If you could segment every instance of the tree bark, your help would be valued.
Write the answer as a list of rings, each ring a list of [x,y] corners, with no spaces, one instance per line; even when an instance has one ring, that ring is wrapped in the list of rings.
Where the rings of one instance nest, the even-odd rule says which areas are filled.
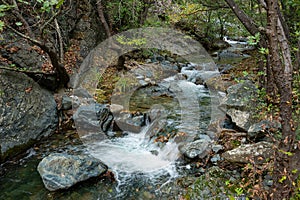
[[[56,74],[56,78],[59,84],[59,88],[67,87],[68,81],[69,83],[70,78],[66,70],[62,64],[61,65],[59,57],[54,47],[49,43],[50,44],[46,44],[40,41],[26,35],[14,29],[14,28],[7,24],[6,26],[10,29],[15,33],[21,37],[28,40],[34,44],[38,46],[47,53],[51,61],[51,63],[55,70]]]
[[[266,0],[267,8],[267,17],[268,21],[267,34],[269,46],[270,62],[280,97],[280,112],[282,131],[282,139],[279,144],[274,163],[274,198],[289,199],[293,188],[292,181],[288,177],[284,182],[280,183],[280,179],[284,176],[291,177],[291,172],[287,171],[289,160],[290,158],[282,152],[291,152],[295,136],[293,128],[291,102],[292,104],[292,67],[291,56],[286,34],[281,22],[278,12],[280,12],[278,2],[278,0]]]
[[[288,42],[285,33],[278,15],[278,0],[267,0],[267,4],[268,8],[267,12],[268,18],[268,24],[267,33],[269,44],[270,63],[274,76],[275,82],[277,86],[280,96],[280,113],[282,122],[282,135],[288,142],[290,145],[294,140],[294,134],[292,130],[292,111],[291,107],[292,97],[292,67],[291,56]]]
[[[105,30],[107,37],[110,37],[112,34],[111,28],[110,28],[109,24],[108,24],[104,14],[102,2],[102,0],[98,0],[96,4],[97,4],[97,9],[98,15],[103,26]]]
[[[241,9],[239,7],[235,2],[234,0],[225,0],[228,5],[232,10],[245,27],[248,31],[250,34],[254,36],[257,33],[261,33],[260,29],[259,28],[253,20]],[[260,41],[259,42],[260,46],[266,48],[267,46],[267,45],[263,36]],[[264,36],[264,34],[262,34],[260,35]]]

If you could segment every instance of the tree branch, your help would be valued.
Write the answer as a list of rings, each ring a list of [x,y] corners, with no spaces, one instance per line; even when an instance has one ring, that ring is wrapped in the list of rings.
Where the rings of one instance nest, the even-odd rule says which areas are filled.
[[[40,46],[44,44],[39,41],[24,34],[18,31],[9,25],[7,24],[4,25],[6,26],[16,34],[23,38],[28,40],[32,42],[34,44]]]
[[[63,42],[60,28],[56,18],[54,19],[55,27],[56,31],[58,35],[59,49],[59,55],[60,63],[63,63],[64,55],[63,46]]]
[[[50,19],[43,24],[40,29],[41,33],[42,33],[46,26],[52,22],[52,21],[56,19],[56,17],[60,14],[61,10],[59,10],[59,11],[52,15]]]
[[[48,73],[36,70],[37,71],[30,71],[19,69],[7,67],[3,66],[0,66],[0,70],[1,69],[12,71],[19,72],[27,74],[36,74],[49,75],[53,75],[56,73]]]
[[[241,9],[239,7],[235,2],[234,0],[224,0],[226,1],[228,5],[232,10],[244,26],[248,31],[250,34],[254,36],[257,33],[261,33],[260,29],[259,28],[253,20],[252,18],[251,18]],[[267,46],[265,39],[263,39],[259,41],[259,45],[262,47],[266,48]]]

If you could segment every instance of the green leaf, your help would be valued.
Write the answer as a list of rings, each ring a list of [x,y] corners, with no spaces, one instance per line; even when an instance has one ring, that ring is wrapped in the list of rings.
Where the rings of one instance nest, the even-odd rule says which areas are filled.
[[[283,183],[287,178],[286,176],[282,176],[282,177],[279,181],[279,183]]]
[[[4,22],[0,20],[0,31],[2,31],[5,25],[5,23]]]
[[[15,24],[18,26],[22,26],[23,25],[22,22],[16,22]]]
[[[283,150],[280,150],[278,151],[288,156],[293,156],[293,153],[291,152],[287,152]]]
[[[57,3],[56,7],[57,9],[61,7],[64,2],[64,0],[59,0]]]

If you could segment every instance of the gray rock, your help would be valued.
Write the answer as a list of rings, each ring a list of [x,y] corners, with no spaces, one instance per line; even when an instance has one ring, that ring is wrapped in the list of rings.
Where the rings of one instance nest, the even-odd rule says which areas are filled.
[[[105,139],[106,137],[105,132],[107,132],[111,125],[113,120],[113,116],[109,109],[104,105],[96,103],[92,103],[94,104],[84,105],[80,106],[77,110],[73,116],[73,117],[78,133],[81,137],[81,139],[86,136],[93,134],[94,134],[94,139],[96,134],[97,135],[99,140]],[[88,139],[93,139],[91,138],[85,138]]]
[[[57,154],[52,154],[44,158],[38,165],[37,169],[42,179],[45,186],[48,190],[53,191],[61,189],[66,189],[74,185],[79,182],[89,179],[89,178],[99,176],[107,171],[107,166],[97,159],[93,157],[86,155],[77,155],[59,154],[55,153]]]
[[[263,120],[258,123],[252,124],[248,130],[248,136],[252,138],[263,137],[265,135],[266,131],[273,131],[273,132],[281,128],[281,124],[277,122],[272,122],[267,120]]]
[[[272,154],[272,144],[267,142],[258,142],[260,143],[251,144],[247,144],[239,146],[239,147],[232,150],[226,152],[222,154],[222,157],[226,160],[230,162],[237,163],[249,163],[249,159],[256,159],[260,157],[265,158],[263,159],[270,157]]]
[[[115,114],[119,114],[123,109],[124,111],[124,106],[117,104],[111,104],[110,107],[111,112],[115,115]]]
[[[213,146],[212,144],[212,149],[214,153],[217,153],[224,148],[223,147],[222,145],[218,145],[214,144]]]
[[[218,50],[228,48],[230,45],[226,42],[224,40],[218,39],[220,40],[214,40],[212,44],[211,43],[211,48]]]
[[[62,105],[61,106],[63,107],[60,107],[64,110],[68,110],[72,108],[72,99],[69,97],[65,95],[62,97]]]
[[[115,121],[114,126],[115,124],[114,130],[129,131],[127,132],[138,133],[143,129],[141,128],[146,124],[145,120],[146,119],[145,116],[143,114],[141,115],[134,116],[130,113],[121,113],[117,116],[115,116],[114,123]]]
[[[246,81],[230,86],[227,90],[227,92],[228,94],[224,100],[223,105],[225,105],[229,108],[243,109],[246,110],[251,109],[251,104],[248,103],[254,103],[252,99],[252,98],[256,97],[257,91],[257,89],[254,84],[250,81],[246,80]]]
[[[246,131],[247,131],[251,124],[256,123],[252,116],[256,113],[255,107],[256,103],[255,101],[257,93],[257,90],[254,84],[250,81],[244,81],[244,82],[234,85],[230,86],[227,90],[227,95],[222,102],[220,107],[224,109],[224,110],[228,109],[226,112],[231,118],[234,123],[240,128]]]
[[[218,161],[222,160],[222,159],[218,153],[217,155],[215,155],[210,159],[212,163],[216,164]]]
[[[251,125],[252,121],[251,116],[252,116],[250,112],[246,111],[243,111],[235,109],[229,109],[228,108],[227,113],[231,118],[232,122],[233,122],[240,128],[244,130],[248,130],[248,129]]]
[[[56,129],[58,121],[57,110],[57,106],[52,94],[39,86],[38,84],[24,74],[3,70],[0,74],[0,150],[0,161],[8,157],[11,157],[21,152],[32,145],[35,141],[48,136]]]
[[[82,98],[92,98],[92,95],[88,93],[88,91],[82,88],[76,88],[78,89],[74,89],[73,92],[73,96],[76,96]]]
[[[202,139],[186,144],[179,148],[180,152],[185,156],[192,159],[197,157],[202,158],[203,158],[206,156],[207,156],[211,149],[210,144],[210,142],[204,139]]]

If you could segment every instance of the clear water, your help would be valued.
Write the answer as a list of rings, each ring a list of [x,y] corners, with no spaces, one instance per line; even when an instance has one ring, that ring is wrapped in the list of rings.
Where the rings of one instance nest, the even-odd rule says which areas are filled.
[[[26,158],[15,163],[7,163],[0,167],[8,169],[7,173],[0,178],[0,199],[6,200],[25,199],[34,199],[40,200],[49,199],[74,199],[78,200],[117,199],[179,199],[182,188],[177,184],[177,180],[183,175],[178,170],[182,165],[177,162],[178,156],[178,144],[171,140],[164,145],[154,142],[145,135],[149,126],[146,126],[140,134],[129,133],[123,137],[98,141],[91,145],[84,146],[76,135],[69,134],[57,134],[46,141],[40,143],[25,156]],[[52,192],[46,190],[36,169],[40,160],[47,155],[54,152],[88,152],[105,162],[114,174],[115,181],[107,177],[95,178],[79,184],[67,190]],[[153,98],[149,97],[141,99],[137,97],[132,99],[132,109],[142,109],[146,110],[158,104],[169,113],[165,118],[169,127],[179,130],[183,122],[185,126],[202,128],[206,127],[210,117],[210,100],[208,91],[200,87],[198,91],[197,96],[199,101],[197,105],[187,104],[185,109],[188,108],[193,110],[193,106],[199,106],[200,111],[196,117],[199,121],[194,125],[195,112],[185,113],[185,121],[182,122],[183,109],[179,101],[184,101],[176,98],[165,97]]]

